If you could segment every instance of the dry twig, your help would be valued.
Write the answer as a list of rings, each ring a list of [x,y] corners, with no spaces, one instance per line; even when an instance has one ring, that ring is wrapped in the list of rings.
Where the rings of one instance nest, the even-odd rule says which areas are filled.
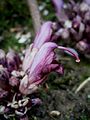
[[[82,89],[83,89],[88,82],[90,82],[90,77],[89,77],[84,81],[82,82],[76,90],[75,93],[77,93]]]

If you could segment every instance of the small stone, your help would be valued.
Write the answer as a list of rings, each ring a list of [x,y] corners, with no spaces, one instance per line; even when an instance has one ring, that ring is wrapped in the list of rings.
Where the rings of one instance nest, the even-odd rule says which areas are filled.
[[[17,39],[19,39],[20,38],[22,33],[20,32],[18,32],[15,37]]]
[[[3,36],[0,36],[0,42],[4,39]]]
[[[5,106],[2,106],[1,104],[0,109],[0,114],[3,114],[5,109]]]
[[[89,98],[87,99],[90,99],[90,95],[86,96]]]
[[[50,13],[49,12],[48,10],[44,10],[43,13],[44,16],[46,16]]]
[[[31,33],[29,31],[26,35],[27,39],[30,38],[31,38]]]
[[[26,42],[28,40],[26,36],[27,35],[22,35],[18,42],[19,43],[21,44]]]
[[[44,10],[45,6],[45,3],[44,3],[40,5],[39,8],[40,11]]]
[[[54,110],[50,112],[50,115],[55,116],[59,116],[60,114],[60,112],[56,110]]]
[[[71,28],[72,26],[72,22],[70,20],[66,20],[65,25],[64,23],[65,28]]]

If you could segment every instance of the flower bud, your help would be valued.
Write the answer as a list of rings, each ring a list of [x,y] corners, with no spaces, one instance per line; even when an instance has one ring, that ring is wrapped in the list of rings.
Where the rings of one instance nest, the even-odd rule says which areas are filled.
[[[83,42],[85,41],[81,41],[76,44],[76,48],[83,52],[84,51],[86,50],[88,46],[87,43]]]
[[[18,69],[20,64],[21,64],[21,61],[17,53],[16,53],[12,50],[11,50],[7,53],[6,57],[7,61],[7,67],[10,72],[13,70],[17,70]]]
[[[1,88],[6,90],[7,88],[8,90],[9,85],[8,87],[9,81],[8,82],[9,79],[9,73],[6,68],[3,68],[3,66],[0,66],[0,86]]]

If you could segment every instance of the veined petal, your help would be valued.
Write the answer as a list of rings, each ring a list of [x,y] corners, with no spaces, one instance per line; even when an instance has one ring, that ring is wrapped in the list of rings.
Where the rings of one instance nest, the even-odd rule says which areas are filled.
[[[37,34],[35,39],[34,42],[33,48],[38,48],[39,49],[45,42],[49,42],[52,34],[52,27],[53,23],[49,21],[47,22],[45,22],[42,26],[38,34]]]
[[[38,88],[36,84],[34,83],[30,84],[28,78],[27,74],[21,81],[20,84],[19,89],[21,93],[26,94],[31,94],[37,90]]]
[[[46,59],[49,54],[56,48],[57,48],[57,44],[56,44],[52,42],[48,42],[42,45],[42,46],[36,55],[33,61],[33,63],[31,67],[30,72],[31,74],[33,72],[37,65],[41,65],[42,66],[47,63]]]
[[[57,66],[58,65],[54,66],[56,65],[52,66],[51,65],[51,64],[54,58],[55,58],[55,54],[56,53],[52,52],[48,55],[47,54],[45,61],[44,59],[37,65],[36,66],[33,72],[32,73],[28,72],[29,80],[29,84],[33,84],[32,83],[36,84],[40,84],[47,76],[51,71],[52,73],[52,69],[53,71]]]
[[[33,48],[33,44],[30,45],[30,46],[26,51],[25,57],[23,62],[23,66],[22,66],[24,71],[26,72],[29,68],[30,69],[31,66],[34,58],[36,54],[38,51],[38,49],[37,48]]]
[[[28,70],[29,82],[31,84],[39,80],[43,77],[43,72],[45,76],[47,74],[54,70],[57,72],[61,73],[62,74],[63,74],[63,70],[62,67],[59,67],[59,64],[52,64],[53,60],[55,60],[54,56],[55,57],[54,49],[56,48],[60,48],[59,49],[63,50],[71,55],[76,58],[76,62],[79,62],[80,60],[76,51],[70,48],[63,47],[61,46],[56,46],[58,45],[52,42],[48,42],[44,44],[40,49],[36,55],[33,61],[31,68]]]
[[[48,74],[48,73],[52,72],[52,71],[57,73],[61,75],[65,72],[64,71],[63,66],[61,66],[58,62],[56,63],[51,63],[51,64],[46,66],[43,70],[43,72]]]
[[[49,21],[50,22],[45,22],[42,26],[40,31],[37,35],[33,44],[32,43],[28,49],[27,49],[23,63],[23,70],[26,72],[29,68],[30,70],[30,68],[32,64],[32,62],[39,49],[44,43],[49,41],[52,34],[52,27],[53,23]]]

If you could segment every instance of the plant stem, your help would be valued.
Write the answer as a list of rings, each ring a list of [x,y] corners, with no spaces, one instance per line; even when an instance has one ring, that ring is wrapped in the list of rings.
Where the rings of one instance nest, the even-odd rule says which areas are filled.
[[[40,28],[42,20],[41,21],[41,17],[38,7],[37,0],[27,0],[27,1],[29,8],[31,16],[33,21],[33,24],[34,28],[36,34],[37,32]]]

